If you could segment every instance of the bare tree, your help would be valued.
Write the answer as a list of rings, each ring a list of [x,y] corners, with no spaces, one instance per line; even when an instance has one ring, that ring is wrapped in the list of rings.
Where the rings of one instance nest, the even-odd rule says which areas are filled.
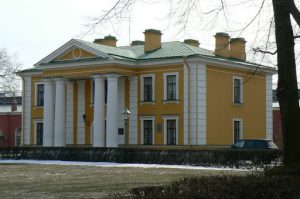
[[[209,18],[210,24],[214,24],[220,16],[224,19],[226,23],[230,23],[229,8],[234,8],[239,7],[240,14],[243,14],[242,9],[246,9],[244,5],[250,3],[256,7],[257,11],[246,24],[243,24],[237,32],[237,35],[247,31],[250,26],[256,26],[258,35],[266,27],[263,39],[262,45],[255,47],[253,53],[263,53],[262,57],[277,55],[278,79],[278,83],[277,94],[279,101],[282,119],[284,150],[284,165],[288,166],[295,165],[300,165],[300,114],[298,98],[297,78],[295,54],[295,39],[300,38],[299,34],[300,22],[300,14],[299,10],[295,4],[295,0],[263,0],[241,1],[219,0],[213,8],[202,5],[213,1],[197,0],[168,0],[170,5],[169,18],[175,19],[176,24],[181,24],[184,30],[191,17],[197,16],[201,19],[205,18]],[[119,19],[125,16],[129,9],[135,4],[137,0],[117,0],[113,6],[108,10],[102,12],[99,17],[95,18],[89,26],[89,32],[97,27],[114,19]]]
[[[3,92],[13,94],[17,89],[18,83],[18,79],[15,73],[16,73],[20,66],[19,62],[18,64],[15,56],[11,56],[5,49],[0,49],[0,91]]]

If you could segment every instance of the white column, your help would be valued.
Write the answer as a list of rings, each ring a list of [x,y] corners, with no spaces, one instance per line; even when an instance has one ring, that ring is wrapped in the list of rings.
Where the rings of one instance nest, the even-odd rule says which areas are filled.
[[[85,123],[83,119],[83,115],[84,115],[86,110],[85,109],[85,90],[86,80],[77,80],[77,91],[78,95],[77,100],[78,104],[77,105],[77,120],[76,118],[77,124],[77,144],[81,145],[86,144],[85,139]]]
[[[129,88],[129,109],[131,112],[129,120],[129,144],[137,144],[138,142],[137,136],[138,128],[137,130],[138,122],[137,124],[138,120],[138,99],[137,101],[138,95],[138,88],[137,90],[138,85],[137,83],[138,77],[136,76],[132,76],[130,77],[129,78],[130,83]]]
[[[44,79],[44,103],[43,122],[43,146],[49,146],[49,147],[54,145],[54,127],[53,129],[54,123],[54,102],[53,98],[54,94],[53,89],[53,83],[51,79]]]
[[[26,76],[28,75],[24,76],[24,80],[23,81],[24,85],[23,98],[22,97],[23,103],[23,114],[22,121],[23,126],[22,143],[24,145],[28,145],[30,144],[31,120],[31,91],[32,93],[31,86],[31,76]]]
[[[93,131],[93,147],[105,147],[105,96],[104,77],[101,75],[95,75],[91,77],[93,77],[95,82],[94,87],[95,85],[94,92],[95,90],[94,99],[94,112]]]
[[[119,75],[115,74],[108,74],[107,76],[106,74],[108,84],[107,93],[107,120],[106,139],[106,146],[109,147],[118,147],[118,79]]]
[[[67,90],[66,103],[67,101],[66,108],[66,144],[74,144],[73,139],[74,141],[74,96],[73,98],[74,92],[74,82],[75,81],[71,80],[67,82]]]
[[[60,147],[61,146],[65,146],[66,140],[66,133],[65,135],[66,127],[65,129],[66,126],[65,121],[66,123],[65,114],[65,80],[62,78],[59,78],[55,79],[55,88],[56,92],[55,97],[55,125],[54,134],[55,132],[54,139],[54,146]]]
[[[272,103],[272,75],[266,75],[266,138],[269,139],[273,140],[273,120]]]

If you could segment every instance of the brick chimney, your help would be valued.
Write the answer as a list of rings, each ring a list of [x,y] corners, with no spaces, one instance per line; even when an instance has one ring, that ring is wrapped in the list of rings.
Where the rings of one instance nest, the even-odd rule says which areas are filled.
[[[146,29],[144,33],[145,37],[144,51],[147,52],[159,49],[160,47],[161,49],[161,36],[162,34],[160,30],[150,29]]]
[[[184,43],[195,47],[199,47],[200,44],[198,40],[190,39],[186,39],[185,38]]]
[[[143,45],[146,43],[143,41],[139,40],[135,40],[131,42],[131,46],[134,46]]]
[[[116,37],[109,35],[107,36],[105,36],[104,39],[96,39],[95,38],[94,43],[99,44],[105,45],[107,46],[116,47],[116,43],[117,41]]]
[[[228,58],[230,57],[230,52],[229,48],[230,42],[230,37],[227,33],[219,32],[215,34],[215,55],[218,56]]]
[[[247,60],[246,59],[246,57],[245,46],[246,42],[244,38],[233,38],[231,39],[230,40],[230,57],[233,58],[243,61]]]

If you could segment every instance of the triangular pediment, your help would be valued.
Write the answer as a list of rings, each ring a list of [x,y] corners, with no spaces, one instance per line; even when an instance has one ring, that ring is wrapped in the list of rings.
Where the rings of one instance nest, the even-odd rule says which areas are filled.
[[[83,59],[88,58],[99,57],[95,54],[90,52],[76,46],[74,46],[63,54],[56,58],[54,61],[63,61],[77,59]]]
[[[58,63],[56,62],[61,62],[80,59],[82,60],[92,58],[102,58],[104,59],[109,57],[109,55],[100,51],[92,45],[86,42],[79,40],[73,39],[68,42],[47,56],[37,63],[34,65],[37,66],[46,64],[50,64],[53,62]]]

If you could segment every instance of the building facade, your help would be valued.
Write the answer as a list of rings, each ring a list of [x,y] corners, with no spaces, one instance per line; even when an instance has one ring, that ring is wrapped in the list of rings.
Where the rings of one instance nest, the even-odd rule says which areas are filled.
[[[22,119],[22,109],[21,100],[22,100],[21,96],[13,97],[7,97],[4,92],[3,95],[0,95],[0,147],[11,147],[20,146],[21,144],[21,131],[22,123],[21,125]]]
[[[216,33],[216,50],[210,51],[199,47],[199,42],[191,39],[180,42],[161,42],[161,31],[150,29],[144,31],[146,41],[134,41],[131,46],[116,47],[116,37],[109,36],[90,42],[73,39],[68,42],[37,63],[34,68],[19,72],[23,80],[23,121],[22,143],[26,145],[57,146],[79,146],[86,145],[96,147],[116,147],[124,145],[136,146],[145,145],[161,146],[218,145],[227,146],[242,138],[272,138],[272,75],[277,71],[273,68],[262,66],[246,61],[245,42],[243,38],[231,38],[225,33]],[[131,113],[128,121],[124,122],[122,115],[124,108],[128,108]]]

